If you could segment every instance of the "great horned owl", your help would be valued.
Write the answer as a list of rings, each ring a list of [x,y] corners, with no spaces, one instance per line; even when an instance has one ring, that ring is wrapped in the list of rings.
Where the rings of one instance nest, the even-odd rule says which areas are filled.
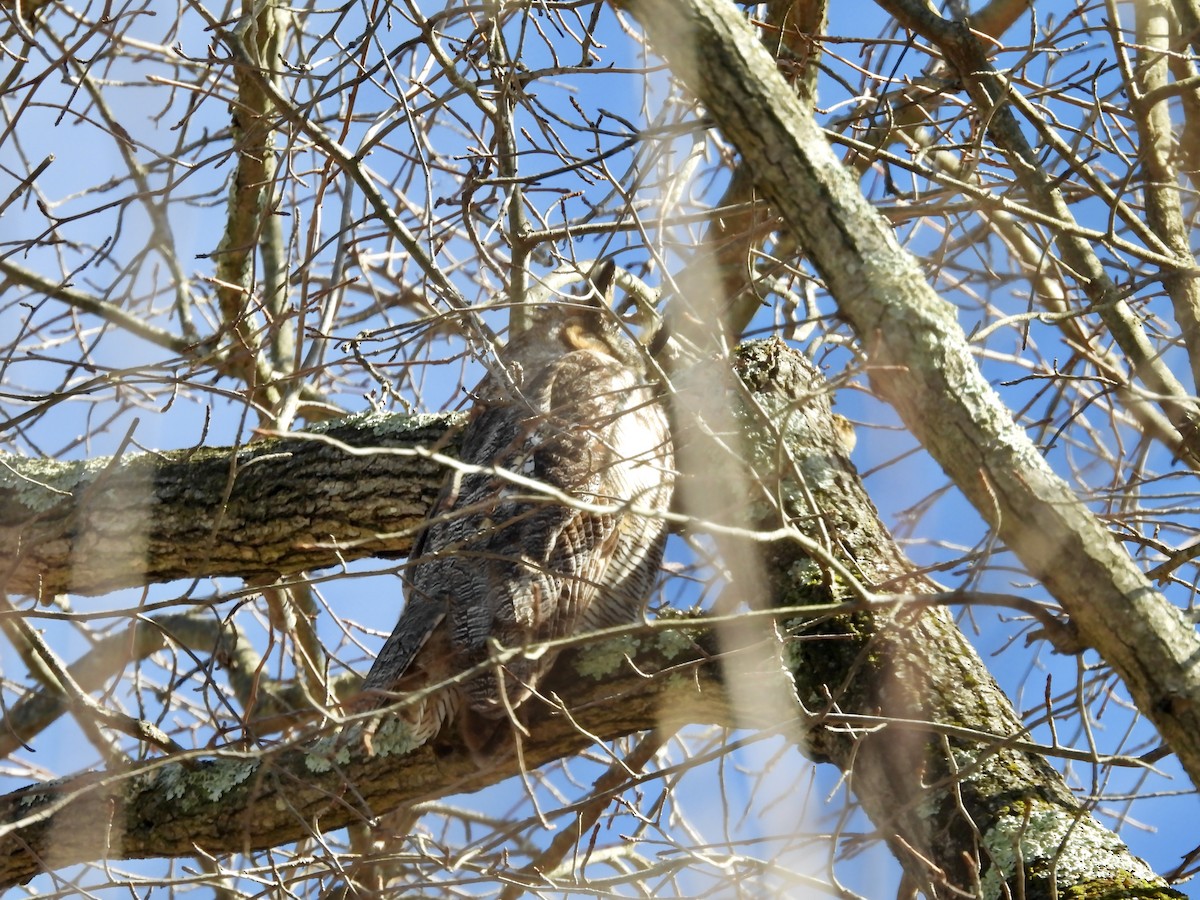
[[[666,414],[646,376],[645,352],[622,335],[613,313],[594,299],[562,304],[500,352],[500,367],[483,381],[462,438],[461,460],[468,468],[449,472],[403,577],[406,607],[365,680],[359,709],[380,707],[399,692],[414,691],[478,667],[479,671],[463,683],[428,695],[402,710],[417,743],[427,740],[464,706],[469,718],[496,721],[525,701],[554,662],[555,652],[530,653],[487,667],[493,643],[514,649],[588,630],[634,621],[653,585],[662,557],[666,531],[664,519],[633,510],[666,511],[673,490],[673,453]]]

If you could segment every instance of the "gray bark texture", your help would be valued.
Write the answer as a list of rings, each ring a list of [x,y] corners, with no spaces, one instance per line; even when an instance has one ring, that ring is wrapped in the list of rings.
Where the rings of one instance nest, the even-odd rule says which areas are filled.
[[[979,371],[952,306],[933,292],[916,261],[897,242],[890,226],[865,199],[850,172],[836,158],[809,110],[796,98],[739,8],[723,0],[630,0],[619,5],[638,18],[650,40],[741,153],[758,186],[804,248],[868,354],[873,390],[896,409],[906,425],[1028,569],[1062,605],[1085,644],[1094,647],[1122,678],[1136,704],[1178,756],[1194,784],[1200,784],[1200,638],[1181,612],[1157,591],[1105,527],[1052,470]]]
[[[808,363],[777,340],[748,344],[719,397],[704,378],[695,383],[710,404],[734,412],[720,427],[695,414],[689,374],[680,372],[676,408],[683,480],[694,494],[712,498],[710,528],[722,537],[727,556],[752,557],[762,574],[748,605],[763,611],[661,621],[568,641],[541,694],[554,702],[528,704],[530,737],[521,739],[524,766],[533,767],[583,751],[595,740],[695,722],[754,728],[779,727],[778,706],[758,701],[768,683],[785,696],[792,735],[809,756],[838,764],[913,882],[930,896],[1049,897],[1070,887],[1094,892],[1088,896],[1177,897],[1081,806],[1023,733],[1021,723],[945,610],[920,602],[933,587],[916,577],[885,531],[841,445],[825,382]],[[351,724],[340,735],[303,736],[270,753],[198,752],[36,786],[0,798],[0,886],[23,882],[39,872],[94,858],[136,858],[231,853],[283,844],[344,826],[366,823],[411,802],[477,789],[520,772],[517,756],[509,752],[483,768],[452,727],[420,747],[391,719],[372,735],[369,752]],[[753,491],[733,502],[706,473],[723,470],[736,440]],[[328,458],[292,455],[291,481],[309,485]],[[345,446],[370,447],[374,430],[364,424],[359,438],[340,432]],[[347,466],[370,465],[376,456],[344,452]],[[72,826],[82,820],[108,823],[101,833]],[[391,490],[409,497],[414,487],[396,480]],[[871,603],[885,590],[899,602]]]
[[[444,467],[428,457],[432,450],[455,450],[459,417],[447,416],[375,417],[344,420],[315,434],[262,440],[240,447],[135,454],[77,462],[53,462],[0,454],[0,591],[41,598],[68,592],[93,596],[121,588],[180,579],[225,576],[262,580],[373,555],[404,556],[441,482]]]

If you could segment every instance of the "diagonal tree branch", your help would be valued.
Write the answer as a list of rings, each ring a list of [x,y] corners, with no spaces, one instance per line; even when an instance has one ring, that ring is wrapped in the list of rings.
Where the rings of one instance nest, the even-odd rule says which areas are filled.
[[[720,0],[636,0],[627,4],[680,78],[692,89],[756,174],[761,189],[800,240],[872,358],[872,384],[1015,553],[1071,615],[1082,636],[1121,675],[1135,701],[1180,758],[1193,783],[1200,784],[1200,639],[1181,613],[1156,591],[1113,537],[1045,461],[979,371],[952,307],[931,289],[916,261],[899,246],[893,233],[831,151],[814,119],[794,97],[739,10]]]
[[[988,136],[1002,149],[1030,204],[1043,213],[1074,226],[1075,221],[1056,178],[1042,166],[1036,150],[1026,139],[1012,110],[1027,105],[992,64],[985,49],[966,22],[944,20],[929,7],[903,0],[878,0],[903,25],[935,43],[959,77],[986,122]],[[1076,283],[1087,296],[1137,376],[1160,400],[1163,408],[1189,449],[1196,439],[1197,406],[1153,344],[1116,283],[1110,277],[1091,242],[1068,229],[1055,230],[1055,243],[1063,260],[1076,276]],[[1183,255],[1179,255],[1178,240],[1161,234],[1148,236],[1155,244],[1167,238],[1168,280],[1182,285],[1194,278],[1194,261],[1183,240]],[[1181,298],[1176,308],[1186,336],[1196,315],[1189,300]],[[1052,145],[1057,142],[1036,114],[1030,118]],[[1161,233],[1161,224],[1152,213],[1150,220],[1153,229]]]

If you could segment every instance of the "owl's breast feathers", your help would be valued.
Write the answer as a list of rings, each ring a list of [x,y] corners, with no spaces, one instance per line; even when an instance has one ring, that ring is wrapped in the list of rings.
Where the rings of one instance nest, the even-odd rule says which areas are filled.
[[[412,554],[404,579],[406,604],[400,620],[363,684],[380,706],[392,691],[411,690],[410,682],[427,685],[478,666],[482,671],[465,683],[465,697],[472,711],[495,719],[527,699],[554,660],[555,652],[521,654],[492,667],[482,666],[492,655],[492,641],[510,649],[635,620],[657,577],[666,534],[665,520],[654,514],[668,509],[673,487],[673,456],[666,414],[640,369],[626,360],[636,359],[636,349],[621,337],[622,347],[571,321],[543,338],[519,342],[505,354],[505,363],[519,365],[520,379],[515,389],[493,374],[479,388],[480,401],[466,426],[462,446],[464,469],[451,471]],[[427,702],[416,716],[406,713],[418,733],[434,733],[454,710],[444,702],[434,710]]]

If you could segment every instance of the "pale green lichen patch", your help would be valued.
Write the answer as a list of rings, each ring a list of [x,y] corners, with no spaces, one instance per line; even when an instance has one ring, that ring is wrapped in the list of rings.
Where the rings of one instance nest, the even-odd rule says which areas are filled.
[[[447,414],[422,412],[403,416],[394,416],[384,417],[383,421],[373,423],[377,429],[383,427],[387,430],[393,430],[398,427],[405,429],[424,429],[444,424]]]
[[[678,622],[681,627],[668,629],[656,633],[653,639],[653,648],[667,660],[673,660],[679,656],[693,651],[703,632],[699,629],[686,627],[686,623],[690,622],[703,624],[707,614],[701,609],[682,610],[666,607],[657,611],[656,618],[658,622]]]
[[[102,474],[124,486],[141,479],[150,480],[161,461],[161,455],[138,452],[124,453],[116,463],[111,456],[96,457],[84,460],[63,461],[26,457],[0,453],[0,499],[15,503],[32,512],[45,512],[73,499],[73,495],[93,482]]]
[[[681,691],[686,691],[692,694],[698,694],[700,691],[700,685],[697,679],[692,675],[687,675],[676,672],[669,675],[666,680],[665,696],[669,696]]]
[[[239,762],[223,761],[206,774],[199,786],[208,797],[210,801],[217,801],[235,787],[249,779],[258,768],[258,762],[254,761]]]
[[[666,660],[672,660],[681,655],[691,652],[695,646],[697,632],[684,629],[671,629],[656,633],[655,648]]]
[[[108,458],[65,462],[32,458],[15,457],[0,454],[0,491],[8,494],[23,507],[33,512],[44,512],[67,500],[75,489],[107,466]]]
[[[825,574],[819,565],[807,556],[792,562],[787,571],[787,580],[795,584],[810,586],[824,585],[826,580]]]
[[[580,675],[593,678],[598,681],[619,671],[627,658],[636,655],[639,648],[639,642],[635,637],[627,635],[608,640],[582,650],[578,656],[576,669]]]
[[[170,765],[158,770],[155,776],[155,789],[169,800],[178,801],[184,809],[198,805],[202,797],[209,802],[219,801],[233,789],[246,781],[257,771],[259,763],[250,759],[246,761],[223,759],[190,770],[178,765]]]
[[[312,744],[304,755],[304,764],[307,769],[315,774],[323,774],[329,772],[335,764],[343,766],[350,762],[350,742],[355,738],[352,732],[340,732],[322,738]],[[351,728],[361,731],[362,725],[351,726]]]
[[[348,426],[373,429],[399,425],[407,427],[421,416],[401,416],[376,410],[368,409],[351,414],[347,416],[311,424],[304,429],[307,432],[317,434],[327,433],[332,430]]]
[[[371,748],[374,756],[384,757],[408,755],[424,743],[417,739],[410,725],[398,716],[387,716],[382,722],[371,738]]]
[[[367,431],[379,436],[403,435],[407,431],[422,430],[444,425],[447,420],[447,413],[429,413],[401,414],[371,410],[364,410],[345,417],[312,424],[304,429],[307,433],[322,434],[341,428],[350,427]]]
[[[1040,865],[1054,864],[1059,884],[1072,884],[1084,879],[1093,880],[1119,876],[1126,876],[1154,883],[1155,874],[1145,863],[1133,856],[1117,837],[1089,816],[1080,818],[1067,810],[1034,801],[1027,815],[1023,806],[1014,807],[1008,814],[999,816],[993,826],[984,836],[985,851],[992,864],[982,881],[982,896],[987,900],[1006,896],[1004,882],[1013,878],[1019,864],[1024,866],[1027,874]]]

